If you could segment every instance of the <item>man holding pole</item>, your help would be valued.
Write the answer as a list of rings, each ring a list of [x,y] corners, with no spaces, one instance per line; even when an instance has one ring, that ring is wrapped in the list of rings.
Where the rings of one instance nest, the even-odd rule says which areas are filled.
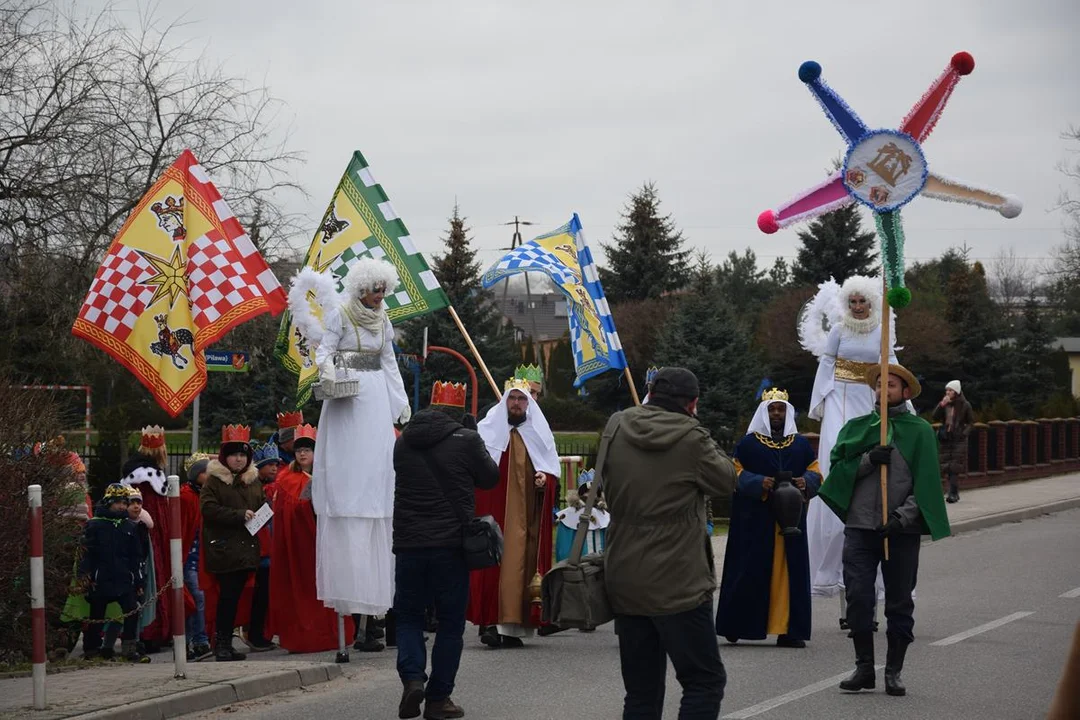
[[[856,652],[856,671],[839,685],[844,691],[875,688],[873,625],[876,573],[880,564],[885,586],[885,611],[888,645],[884,677],[887,694],[904,695],[906,691],[900,677],[907,647],[913,640],[913,590],[916,585],[921,534],[929,534],[935,541],[951,534],[938,474],[936,437],[930,424],[908,411],[905,403],[921,394],[920,384],[911,372],[898,364],[889,364],[884,378],[880,367],[871,368],[866,380],[887,407],[887,425],[883,433],[880,410],[847,422],[840,432],[831,453],[831,469],[818,495],[844,523],[843,570],[851,638]]]

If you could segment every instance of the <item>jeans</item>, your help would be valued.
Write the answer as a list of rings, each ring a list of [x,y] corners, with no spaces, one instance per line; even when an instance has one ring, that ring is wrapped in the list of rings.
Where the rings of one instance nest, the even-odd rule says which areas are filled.
[[[683,692],[678,717],[682,720],[714,720],[718,717],[726,683],[726,672],[720,657],[715,628],[712,603],[710,599],[692,610],[665,616],[616,616],[615,631],[618,637],[622,675],[626,691],[623,715],[624,720],[659,720],[663,713],[667,660],[670,656]]]
[[[848,606],[847,618],[852,634],[872,631],[876,595],[875,584],[877,569],[880,563],[885,590],[885,616],[887,623],[887,632],[909,643],[913,640],[914,604],[912,593],[916,584],[921,536],[913,533],[899,533],[889,539],[890,560],[884,561],[883,540],[876,531],[848,528],[845,532],[842,558],[846,597]]]
[[[93,595],[88,596],[89,612],[89,617],[91,621],[104,619],[107,606],[113,602],[117,602],[122,612],[126,614],[134,610],[138,604],[135,591],[131,590],[123,595],[114,597],[105,597]],[[83,641],[84,652],[98,651],[102,644],[102,624],[98,622],[89,622],[86,626]],[[123,620],[123,631],[121,637],[123,641],[132,641],[136,639],[136,635],[138,623],[138,616],[136,612]]]
[[[458,548],[426,548],[397,551],[395,573],[396,589],[394,601],[398,650],[397,669],[402,682],[427,681],[425,696],[428,701],[436,701],[451,697],[464,643],[465,614],[469,592],[469,573],[462,550]],[[424,640],[425,610],[434,603],[438,625],[432,650],[430,681],[425,672],[427,659]]]
[[[205,596],[199,585],[198,563],[199,559],[197,544],[189,554],[184,566],[184,584],[194,599],[195,607],[195,612],[185,618],[185,630],[189,643],[193,645],[204,645],[209,644],[205,629]]]
[[[235,626],[235,619],[241,595],[251,573],[251,570],[241,570],[232,572],[215,574],[219,584],[219,594],[216,611],[216,634],[219,639],[230,639]]]

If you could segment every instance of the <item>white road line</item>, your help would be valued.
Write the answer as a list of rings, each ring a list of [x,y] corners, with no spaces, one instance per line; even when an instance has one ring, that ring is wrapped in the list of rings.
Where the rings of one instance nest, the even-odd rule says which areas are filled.
[[[1059,596],[1061,598],[1075,598],[1080,597],[1080,586],[1064,593]]]
[[[845,679],[850,675],[850,670],[843,673],[791,692],[776,697],[742,710],[722,716],[722,720],[740,720],[751,718],[783,705],[829,688],[836,688],[839,682]],[[885,665],[878,665],[875,670],[880,671]]]
[[[971,629],[929,644],[932,646],[946,646],[955,644],[974,636],[997,628],[1014,621],[1032,615],[1034,611],[1021,611],[1009,615],[994,621],[989,622]]]

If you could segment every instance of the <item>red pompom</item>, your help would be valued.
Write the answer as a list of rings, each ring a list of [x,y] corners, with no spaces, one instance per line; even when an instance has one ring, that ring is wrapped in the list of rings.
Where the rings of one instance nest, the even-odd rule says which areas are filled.
[[[969,74],[974,70],[975,64],[974,58],[970,53],[962,51],[955,54],[951,59],[951,66],[959,75],[964,76]]]
[[[757,222],[758,227],[763,233],[770,234],[776,233],[779,229],[774,210],[764,210],[758,217]]]

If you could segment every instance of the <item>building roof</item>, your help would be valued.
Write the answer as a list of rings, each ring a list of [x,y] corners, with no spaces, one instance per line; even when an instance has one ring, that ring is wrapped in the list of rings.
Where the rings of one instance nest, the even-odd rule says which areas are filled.
[[[506,323],[515,326],[523,336],[533,336],[534,341],[540,342],[561,339],[568,331],[567,307],[565,297],[559,293],[536,293],[530,294],[509,292],[504,295],[500,290],[495,290],[494,299]]]
[[[1074,354],[1072,353],[1080,354],[1080,337],[1064,337],[1060,338],[1056,338],[1050,345],[1055,349],[1061,349],[1067,353]]]

